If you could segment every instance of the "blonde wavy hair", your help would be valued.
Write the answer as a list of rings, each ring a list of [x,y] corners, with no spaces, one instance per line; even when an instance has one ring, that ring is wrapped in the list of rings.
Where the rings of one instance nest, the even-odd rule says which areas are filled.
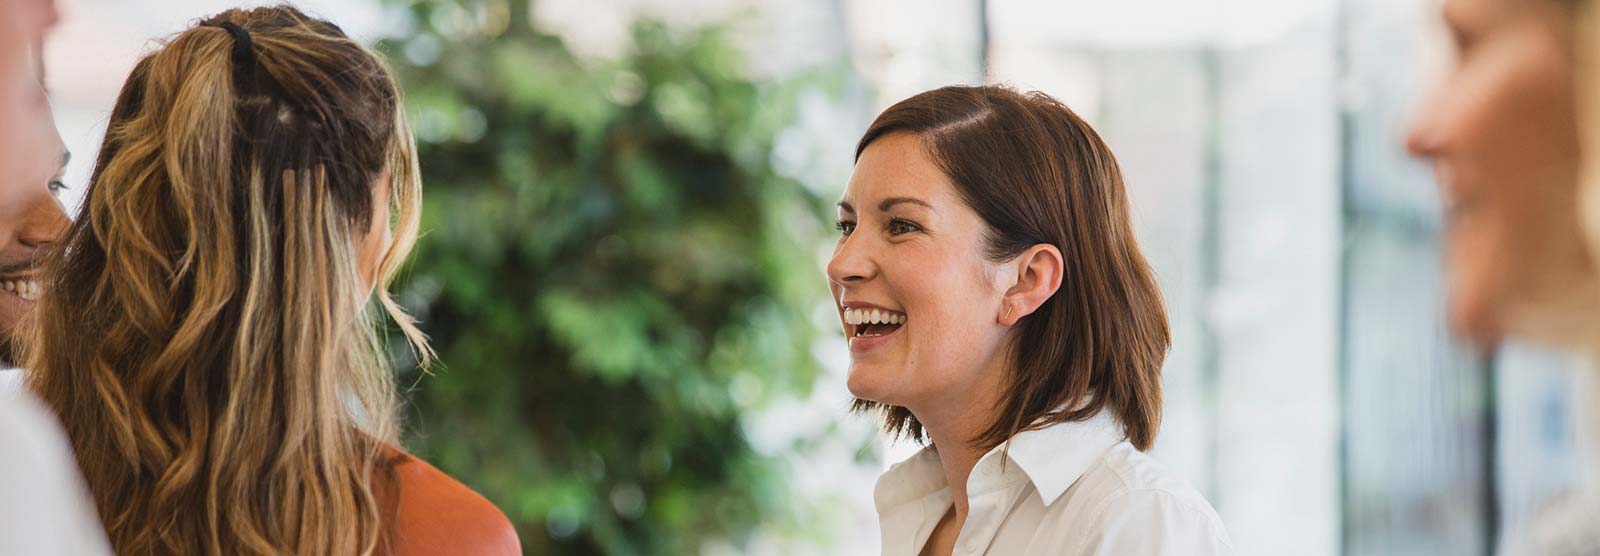
[[[114,547],[119,554],[344,555],[375,553],[385,537],[385,483],[397,436],[397,397],[378,330],[380,306],[408,336],[424,361],[431,356],[424,338],[385,290],[416,240],[420,204],[415,147],[392,75],[378,56],[347,37],[338,27],[285,6],[226,11],[180,33],[138,62],[118,97],[79,218],[48,258],[27,358],[28,382],[61,416]],[[364,284],[355,246],[372,226],[382,176],[387,176],[394,242],[378,263],[375,297]]]

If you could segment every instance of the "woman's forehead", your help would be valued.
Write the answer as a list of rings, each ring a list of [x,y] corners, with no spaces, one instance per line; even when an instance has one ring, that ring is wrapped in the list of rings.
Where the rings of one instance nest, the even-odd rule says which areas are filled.
[[[878,140],[864,150],[847,185],[843,200],[857,207],[877,203],[884,199],[903,197],[919,198],[929,203],[953,197],[955,192],[950,180],[927,152],[919,138],[909,134],[893,134]]]

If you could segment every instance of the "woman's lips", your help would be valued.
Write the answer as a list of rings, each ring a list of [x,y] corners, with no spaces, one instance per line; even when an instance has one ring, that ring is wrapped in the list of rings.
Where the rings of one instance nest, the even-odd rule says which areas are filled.
[[[898,325],[878,335],[851,335],[848,340],[850,351],[854,354],[864,354],[880,347],[888,343],[897,337],[897,336],[906,325]]]

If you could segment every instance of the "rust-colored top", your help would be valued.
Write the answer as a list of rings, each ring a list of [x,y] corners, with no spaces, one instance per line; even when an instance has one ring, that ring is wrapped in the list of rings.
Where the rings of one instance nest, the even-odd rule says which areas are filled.
[[[375,490],[389,526],[387,537],[381,541],[377,554],[392,556],[518,556],[522,555],[519,537],[508,518],[488,500],[431,465],[408,454],[395,450],[390,463],[392,481],[381,481]],[[399,492],[396,500],[383,483],[394,485]]]

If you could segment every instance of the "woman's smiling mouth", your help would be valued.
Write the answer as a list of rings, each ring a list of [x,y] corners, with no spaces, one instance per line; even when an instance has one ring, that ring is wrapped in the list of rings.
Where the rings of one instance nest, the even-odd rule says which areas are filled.
[[[862,305],[863,306],[846,306],[843,310],[843,315],[849,337],[848,341],[852,352],[864,352],[881,345],[888,337],[897,332],[908,322],[908,316],[904,313],[879,307]]]

